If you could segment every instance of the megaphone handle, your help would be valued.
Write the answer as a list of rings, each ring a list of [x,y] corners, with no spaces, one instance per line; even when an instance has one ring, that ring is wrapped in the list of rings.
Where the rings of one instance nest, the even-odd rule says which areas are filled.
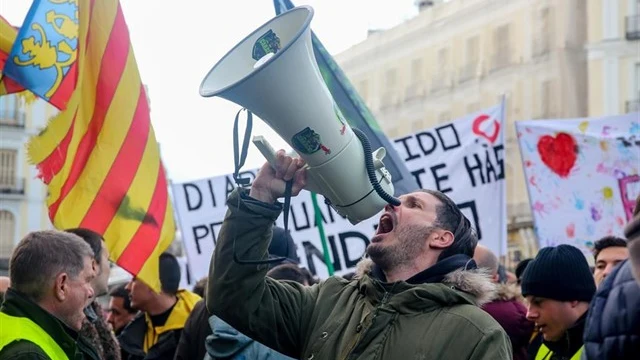
[[[275,167],[276,161],[276,152],[267,140],[262,136],[254,136],[252,141],[255,145],[272,167]]]

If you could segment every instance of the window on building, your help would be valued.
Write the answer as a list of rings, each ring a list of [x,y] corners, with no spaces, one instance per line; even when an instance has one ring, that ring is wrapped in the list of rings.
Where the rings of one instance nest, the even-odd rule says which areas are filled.
[[[13,94],[11,95],[5,95],[0,97],[0,123],[12,125],[18,123],[18,116],[19,102],[18,104],[19,99],[17,95]]]
[[[4,210],[0,210],[0,258],[6,259],[10,257],[14,245],[15,225],[15,219],[12,213],[8,211]]]
[[[475,73],[477,68],[477,64],[479,61],[479,39],[477,35],[466,40],[465,51],[465,63],[462,68],[460,73],[459,80],[464,81],[475,77]]]
[[[16,186],[17,176],[16,165],[17,151],[12,149],[0,149],[0,189],[14,189]]]
[[[511,51],[510,46],[510,24],[506,24],[498,27],[495,32],[495,53],[493,61],[494,63],[494,68],[499,68],[508,65],[510,62]]]
[[[422,58],[417,58],[412,61],[411,66],[411,82],[416,83],[418,83],[422,81],[423,77],[423,62]]]
[[[626,104],[626,113],[636,112],[640,111],[640,62],[637,63],[635,63],[634,69],[632,89],[632,93]]]
[[[385,87],[388,89],[392,89],[396,87],[397,85],[397,71],[394,67],[394,69],[390,69],[386,71],[385,76]]]
[[[533,55],[536,56],[544,55],[550,51],[553,34],[553,30],[554,24],[552,17],[551,8],[546,7],[538,11],[538,18],[536,22],[537,26],[537,30],[535,36],[533,46]]]
[[[465,50],[467,64],[471,63],[475,63],[474,64],[478,61],[479,57],[479,40],[478,36],[475,36],[468,39],[467,38]]]
[[[449,60],[449,49],[447,48],[441,48],[438,52],[438,71],[442,71],[448,68]]]

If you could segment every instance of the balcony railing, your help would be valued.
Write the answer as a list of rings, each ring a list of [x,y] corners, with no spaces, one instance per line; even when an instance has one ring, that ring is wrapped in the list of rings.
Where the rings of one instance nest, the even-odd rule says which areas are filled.
[[[626,111],[626,113],[639,112],[640,110],[640,99],[633,99],[635,100],[626,101],[625,107]]]
[[[629,40],[636,40],[640,39],[640,15],[632,15],[626,17],[626,39]]]
[[[460,83],[462,83],[472,79],[476,77],[477,63],[478,62],[473,61],[464,65],[460,70],[458,81]]]
[[[25,128],[25,113],[21,111],[0,111],[0,126],[7,126],[21,128]]]
[[[0,194],[25,194],[25,178],[5,178],[0,176]]]

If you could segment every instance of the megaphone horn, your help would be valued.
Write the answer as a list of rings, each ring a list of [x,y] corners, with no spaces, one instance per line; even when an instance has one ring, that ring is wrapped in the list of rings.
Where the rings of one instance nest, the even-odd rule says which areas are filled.
[[[205,97],[219,96],[242,106],[258,116],[272,128],[308,163],[307,189],[322,194],[339,214],[345,216],[354,224],[375,215],[390,201],[398,201],[389,194],[393,194],[393,186],[389,172],[384,168],[383,159],[386,151],[382,148],[367,156],[366,160],[370,165],[368,171],[365,162],[365,151],[361,142],[349,125],[327,88],[315,60],[311,38],[310,23],[313,16],[313,8],[302,5],[277,16],[260,27],[235,46],[206,75],[200,86],[200,94]],[[273,151],[265,140],[256,139],[256,143],[267,159]]]

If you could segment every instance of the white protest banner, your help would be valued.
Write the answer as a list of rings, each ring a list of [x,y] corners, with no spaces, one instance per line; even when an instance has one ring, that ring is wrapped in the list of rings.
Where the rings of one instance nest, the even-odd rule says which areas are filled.
[[[517,122],[516,126],[537,234],[541,247],[568,244],[576,246],[589,255],[593,242],[607,235],[622,235],[624,225],[630,220],[636,197],[640,194],[640,112],[625,115],[587,119],[573,119],[541,120]]]
[[[492,250],[497,256],[506,255],[507,236],[506,231],[506,208],[504,152],[504,127],[503,105],[498,105],[491,108],[469,115],[446,124],[395,140],[397,150],[418,182],[421,188],[439,190],[451,198],[469,219],[477,232],[480,243]]]
[[[397,150],[423,188],[437,189],[452,197],[472,223],[483,243],[498,254],[506,254],[506,230],[504,206],[504,159],[502,107],[497,106],[450,123],[395,140]],[[211,257],[226,210],[226,199],[236,186],[230,174],[221,176],[173,185],[174,206],[177,213],[191,276],[195,280],[207,275]],[[379,219],[375,216],[354,226],[324,203],[324,197],[318,196],[328,247],[336,275],[342,275],[352,271],[365,252]],[[304,191],[290,200],[289,229],[297,247],[297,252],[302,265],[321,278],[326,278],[328,273],[318,229],[315,222],[311,193]],[[255,179],[256,169],[243,172],[251,180]],[[279,217],[277,225],[284,228],[283,216]]]
[[[179,225],[192,281],[192,283],[207,275],[211,257],[226,210],[226,201],[230,193],[235,189],[236,185],[231,174],[176,184],[172,184],[173,202]],[[240,176],[254,180],[257,170],[241,171]]]

